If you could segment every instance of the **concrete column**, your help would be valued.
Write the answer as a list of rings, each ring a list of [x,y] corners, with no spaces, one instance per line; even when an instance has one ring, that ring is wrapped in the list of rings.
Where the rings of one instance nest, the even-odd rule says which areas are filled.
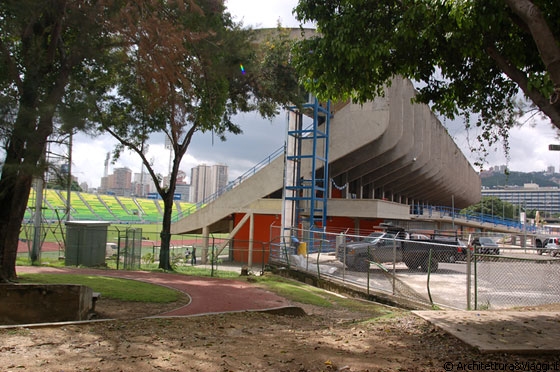
[[[252,268],[253,249],[254,233],[254,214],[250,212],[250,222],[249,235],[248,256],[248,260],[247,264],[248,268]]]
[[[228,256],[230,261],[233,262],[233,254],[235,247],[233,240],[234,239],[230,240],[230,247]],[[229,222],[229,230],[230,232],[234,230],[235,226],[234,225],[234,221],[232,217]]]
[[[295,153],[297,144],[294,136],[286,135],[287,139],[286,150],[286,155],[283,194],[284,198],[283,202],[282,221],[282,235],[286,244],[290,244],[291,229],[298,223],[294,221],[295,217],[294,208],[295,210],[295,202],[292,200],[286,200],[286,197],[295,197],[295,191],[291,190],[287,190],[287,187],[292,187],[296,186],[296,163],[292,160],[287,160],[287,157],[296,155]],[[298,113],[289,110],[288,115],[288,131],[292,131],[297,129]]]
[[[207,264],[208,260],[207,259],[208,255],[209,239],[209,230],[208,226],[204,226],[202,232],[202,242],[203,246],[202,247],[202,251],[200,259],[201,264]]]
[[[359,178],[357,190],[357,199],[362,199],[364,198],[363,189],[363,185],[362,178]]]

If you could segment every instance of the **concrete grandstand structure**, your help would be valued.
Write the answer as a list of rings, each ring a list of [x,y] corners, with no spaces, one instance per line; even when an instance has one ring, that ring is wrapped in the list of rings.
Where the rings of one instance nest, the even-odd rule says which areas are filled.
[[[426,206],[444,206],[462,208],[479,202],[481,195],[481,184],[479,176],[443,126],[427,105],[412,103],[415,92],[412,82],[396,77],[391,86],[386,88],[384,96],[362,105],[348,102],[332,105],[328,146],[328,184],[324,186],[328,202],[327,221],[321,228],[330,232],[350,228],[354,231],[371,231],[382,222],[392,222],[408,227],[422,227],[436,229],[451,229],[451,224],[428,218],[417,218]],[[172,226],[172,234],[201,233],[205,235],[212,233],[226,233],[248,242],[262,241],[269,242],[277,238],[271,234],[271,226],[278,227],[282,225],[287,206],[286,179],[294,176],[286,173],[287,157],[282,153],[242,182],[237,182],[226,191],[175,221]],[[311,172],[310,161],[303,161],[298,165],[300,174],[308,178]],[[301,226],[302,220],[295,220],[292,226]],[[251,261],[249,257],[236,257],[240,260]]]

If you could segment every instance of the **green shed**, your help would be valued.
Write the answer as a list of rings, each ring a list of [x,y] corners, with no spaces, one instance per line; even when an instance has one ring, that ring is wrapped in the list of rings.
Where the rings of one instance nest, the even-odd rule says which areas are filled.
[[[105,258],[107,238],[108,227],[111,223],[102,221],[66,221],[66,233],[65,266],[76,266],[81,265],[89,267],[100,266],[105,266]]]

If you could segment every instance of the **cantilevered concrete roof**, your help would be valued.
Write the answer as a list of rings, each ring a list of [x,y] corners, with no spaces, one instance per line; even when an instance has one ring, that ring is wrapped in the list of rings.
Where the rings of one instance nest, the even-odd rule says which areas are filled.
[[[426,105],[410,103],[415,91],[410,81],[396,77],[390,87],[385,89],[385,96],[363,104],[343,103],[335,105],[334,115],[330,125],[329,164],[330,178],[338,185],[345,185],[345,199],[332,199],[332,208],[328,208],[329,216],[337,215],[350,217],[359,212],[359,217],[408,219],[409,205],[418,203],[451,207],[453,201],[455,208],[462,208],[476,203],[480,200],[481,190],[480,178],[443,126]],[[227,231],[226,222],[233,213],[252,213],[282,214],[282,199],[263,199],[283,189],[284,159],[280,156],[255,174],[204,207],[171,225],[173,234],[201,231],[202,227],[210,227],[210,231]],[[304,163],[301,168],[304,175],[310,172],[310,166]]]

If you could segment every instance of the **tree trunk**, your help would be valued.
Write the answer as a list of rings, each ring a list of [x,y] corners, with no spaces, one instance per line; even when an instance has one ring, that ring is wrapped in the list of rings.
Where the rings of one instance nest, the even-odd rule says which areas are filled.
[[[176,186],[177,175],[179,171],[179,165],[184,154],[184,152],[179,152],[175,151],[175,156],[173,160],[173,165],[171,173],[169,176],[169,184],[167,190],[160,189],[160,195],[163,199],[164,207],[162,226],[162,229],[160,233],[161,240],[160,259],[159,268],[165,270],[173,270],[170,260],[171,221],[174,202],[174,197]],[[187,143],[190,142],[190,135],[187,141]]]
[[[33,173],[36,169],[38,159],[32,159],[32,155],[36,153],[33,148],[36,144],[40,142],[39,138],[35,138],[31,142],[37,118],[36,109],[36,91],[32,89],[29,81],[24,81],[25,94],[19,100],[20,106],[13,130],[8,141],[5,160],[0,178],[0,282],[16,281],[16,272],[15,268],[20,230],[24,216],[33,177]]]
[[[159,262],[159,268],[165,270],[173,270],[170,260],[170,246],[171,232],[170,234],[171,226],[171,219],[173,207],[173,199],[174,193],[168,191],[163,195],[164,209],[163,214],[162,229],[160,233],[161,242]]]
[[[512,10],[527,26],[538,49],[543,62],[554,87],[554,91],[546,102],[534,102],[544,113],[549,116],[553,124],[560,129],[560,47],[552,31],[538,6],[529,0],[504,0]],[[525,93],[527,94],[526,88]]]
[[[37,167],[43,151],[46,139],[50,133],[32,132],[27,130],[37,118],[24,114],[31,110],[21,109],[22,113],[18,118],[7,149],[6,159],[0,180],[0,227],[0,282],[14,281],[16,277],[15,267],[17,254],[19,235],[27,204],[33,178],[37,171]]]
[[[0,282],[14,281],[17,277],[15,268],[19,236],[34,176],[43,176],[43,165],[41,161],[44,152],[47,139],[52,133],[54,111],[56,106],[53,102],[59,102],[64,91],[67,74],[63,74],[63,78],[58,81],[52,89],[44,106],[37,104],[37,87],[31,80],[24,83],[25,89],[20,100],[20,107],[13,131],[9,139],[5,162],[0,180],[0,233]]]
[[[0,282],[8,282],[15,281],[17,278],[15,267],[16,263],[19,235],[32,183],[32,175],[17,175],[5,170],[2,173],[2,178],[0,182],[2,191],[0,194],[0,221]],[[4,170],[9,165],[4,164]]]
[[[539,51],[542,60],[555,87],[560,89],[560,47],[552,31],[538,6],[529,0],[506,0],[506,2],[515,14],[519,16],[527,26]]]

